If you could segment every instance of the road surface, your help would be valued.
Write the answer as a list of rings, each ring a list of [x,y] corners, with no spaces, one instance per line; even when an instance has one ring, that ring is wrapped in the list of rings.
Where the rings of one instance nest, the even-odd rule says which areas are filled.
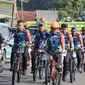
[[[10,66],[7,62],[5,65],[5,69],[4,69],[3,73],[0,74],[0,85],[11,85],[12,78],[11,77],[12,73],[8,70]],[[44,79],[40,80],[39,81],[38,77],[36,82],[33,82],[32,78],[32,74],[30,73],[30,69],[29,69],[26,76],[22,76],[21,81],[22,82],[18,84],[17,82],[16,85],[45,85],[43,83]],[[76,73],[76,81],[73,83],[69,83],[69,74],[67,77],[66,82],[62,82],[62,85],[85,85],[85,73],[79,74],[81,73]]]

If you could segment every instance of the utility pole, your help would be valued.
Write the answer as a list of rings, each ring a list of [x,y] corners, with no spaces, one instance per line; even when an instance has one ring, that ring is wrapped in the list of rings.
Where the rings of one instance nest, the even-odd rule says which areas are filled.
[[[23,6],[24,4],[22,3],[27,3],[31,0],[20,0],[21,2],[21,14],[22,20],[24,20],[23,13],[24,9],[23,11]]]
[[[11,28],[13,28],[14,18],[15,18],[17,9],[16,8],[16,0],[13,1],[12,12],[12,19],[11,24]]]
[[[21,0],[21,16],[22,18],[21,19],[23,20],[23,0]]]
[[[11,29],[13,27],[13,23],[14,15],[14,5],[13,3],[12,10],[12,18],[11,25]]]

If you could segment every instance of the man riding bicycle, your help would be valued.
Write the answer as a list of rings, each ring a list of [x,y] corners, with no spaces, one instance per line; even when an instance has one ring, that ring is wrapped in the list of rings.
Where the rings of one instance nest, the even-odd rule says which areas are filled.
[[[32,55],[32,72],[33,70],[33,64],[35,61],[36,55],[38,54],[36,54],[41,45],[41,43],[47,39],[49,35],[50,34],[46,32],[44,27],[44,23],[42,22],[41,21],[38,25],[38,31],[35,36],[34,45],[34,47]]]
[[[67,54],[65,58],[64,57],[64,62],[63,75],[63,81],[65,81],[65,79],[67,72],[69,68],[69,63],[70,65],[69,60],[72,56],[72,52],[74,49],[73,39],[71,33],[68,33],[67,28],[68,30],[68,28],[67,24],[61,24],[62,33],[64,34],[65,44],[65,49],[67,50]]]
[[[14,53],[15,53],[18,46],[23,46],[24,48],[23,61],[23,75],[27,74],[26,73],[27,66],[28,52],[28,45],[30,45],[32,41],[31,40],[31,36],[29,30],[26,30],[24,27],[23,21],[21,20],[20,19],[17,23],[17,28],[14,34],[14,43],[12,51],[11,60],[11,70],[12,68],[13,63]]]
[[[83,42],[81,34],[77,33],[77,27],[75,26],[73,26],[71,30],[74,44],[74,49],[76,52],[78,64],[77,62],[78,71],[81,73],[81,67],[82,55],[82,51],[81,51],[83,48]]]
[[[81,29],[82,33],[80,34],[82,34],[83,42],[84,47],[85,45],[85,27],[82,27],[82,31]]]
[[[63,66],[63,63],[61,62],[62,61],[62,56],[60,55],[60,53],[64,53],[65,52],[65,40],[64,40],[64,35],[60,33],[58,31],[57,29],[59,29],[59,24],[57,22],[52,22],[51,26],[50,27],[51,28],[50,37],[48,38],[48,40],[47,40],[47,52],[54,57],[55,60],[56,62],[59,63],[60,66],[58,68],[60,68],[60,70],[62,72],[62,66]],[[53,56],[54,54],[55,56]],[[53,55],[52,54],[53,54]],[[57,60],[56,60],[57,59]]]

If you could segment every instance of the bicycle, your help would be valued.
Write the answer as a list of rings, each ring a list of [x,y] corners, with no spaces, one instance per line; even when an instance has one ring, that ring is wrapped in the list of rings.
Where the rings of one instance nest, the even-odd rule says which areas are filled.
[[[61,84],[61,79],[62,79],[62,69],[63,69],[63,66],[60,66],[60,68],[58,66],[59,66],[58,62],[55,61],[56,58],[58,58],[56,57],[56,54],[54,56],[50,56],[49,60],[48,59],[46,64],[46,70],[45,70],[45,84],[48,85],[48,82],[50,85],[60,85]],[[61,58],[63,63],[63,58],[64,58],[64,55],[63,54]],[[61,53],[58,53],[58,54],[61,54]],[[53,55],[53,54],[52,55]],[[55,56],[55,57],[54,57]]]
[[[44,63],[42,57],[43,59],[44,51],[42,49],[38,49],[36,59],[35,57],[35,61],[33,65],[33,81],[36,81],[37,71],[39,72],[39,79],[42,79],[43,75],[43,73]]]
[[[85,47],[82,51],[82,68],[85,73]]]
[[[14,55],[14,59],[12,67],[12,85],[15,85],[15,81],[16,77],[15,79],[17,73],[17,82],[20,83],[21,74],[23,67],[22,62],[23,64],[23,58],[22,53],[24,53],[24,47],[20,46],[19,48],[18,46]]]
[[[76,64],[75,60],[76,56],[76,52],[74,51],[73,50],[73,54],[69,60],[70,65],[69,66],[70,77],[70,81],[72,84],[74,80],[75,82],[75,78],[76,68]]]
[[[45,42],[44,40],[41,44],[39,49],[38,49],[36,54],[37,54],[34,60],[33,67],[33,81],[36,81],[37,71],[39,71],[39,79],[42,79],[43,75],[43,73],[44,65],[45,65],[43,61],[43,56],[45,53],[44,49],[45,45],[44,42]]]

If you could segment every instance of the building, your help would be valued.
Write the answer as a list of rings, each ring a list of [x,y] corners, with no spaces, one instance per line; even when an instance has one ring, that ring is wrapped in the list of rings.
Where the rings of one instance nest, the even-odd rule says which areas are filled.
[[[18,11],[18,20],[29,21],[35,21],[36,17],[36,12],[34,11]],[[22,14],[23,14],[23,15],[22,16]]]
[[[16,21],[16,2],[15,1],[17,0],[0,0],[0,21],[4,21],[5,23],[5,21],[9,23],[8,24],[11,26],[15,24],[13,23],[14,21],[15,19]]]

